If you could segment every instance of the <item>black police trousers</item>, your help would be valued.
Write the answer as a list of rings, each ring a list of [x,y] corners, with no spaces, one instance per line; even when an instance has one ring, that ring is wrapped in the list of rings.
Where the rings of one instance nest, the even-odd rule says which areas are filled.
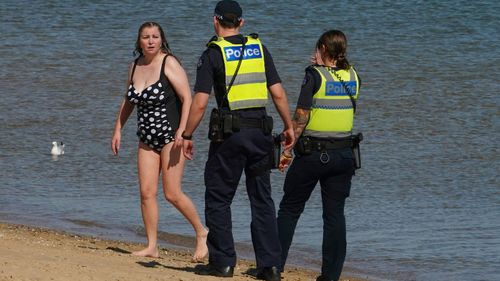
[[[211,143],[204,176],[206,188],[205,197],[205,214],[206,224],[209,230],[207,242],[209,253],[209,262],[217,266],[236,266],[236,256],[232,231],[231,204],[243,171],[245,171],[247,192],[251,206],[251,235],[256,258],[257,268],[274,266],[279,267],[281,259],[281,250],[278,237],[275,206],[271,195],[270,172],[269,158],[272,150],[273,140],[271,135],[265,135],[260,128],[243,128],[238,132],[234,133],[221,143]]]
[[[353,155],[351,148],[342,148],[340,149],[331,149],[325,152],[314,151],[309,155],[299,156],[295,158],[286,175],[284,186],[284,194],[279,206],[278,217],[279,238],[282,249],[282,260],[281,269],[284,268],[296,226],[304,207],[316,185],[320,181],[323,212],[322,268],[321,275],[329,280],[339,280],[346,254],[346,226],[344,214],[344,207],[345,199],[350,195],[351,181],[355,169]]]

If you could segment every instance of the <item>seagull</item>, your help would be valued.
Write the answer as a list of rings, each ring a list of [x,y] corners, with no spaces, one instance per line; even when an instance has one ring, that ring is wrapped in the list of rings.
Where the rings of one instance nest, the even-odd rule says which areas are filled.
[[[52,144],[51,154],[54,155],[60,155],[64,154],[64,150],[65,144],[64,146],[63,142],[59,142],[53,141]]]

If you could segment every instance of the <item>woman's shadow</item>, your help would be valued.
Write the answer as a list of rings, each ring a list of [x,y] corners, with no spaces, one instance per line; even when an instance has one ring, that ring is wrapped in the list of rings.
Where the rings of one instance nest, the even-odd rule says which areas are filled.
[[[189,267],[187,266],[183,267],[179,267],[167,265],[165,265],[155,260],[153,261],[141,261],[135,262],[138,264],[144,267],[149,268],[158,268],[162,267],[163,268],[175,270],[188,272],[192,272],[193,273],[197,271],[196,266],[194,267]],[[106,249],[119,253],[126,254],[131,254],[131,252],[127,250],[117,247],[107,247]],[[161,257],[158,259],[162,259]]]

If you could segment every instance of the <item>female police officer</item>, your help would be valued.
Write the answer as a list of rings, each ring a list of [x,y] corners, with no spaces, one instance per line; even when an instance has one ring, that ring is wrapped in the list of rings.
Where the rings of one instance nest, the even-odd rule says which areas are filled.
[[[287,98],[272,60],[271,56],[255,34],[251,36],[242,36],[239,31],[244,22],[240,5],[234,1],[223,0],[216,5],[213,21],[216,36],[208,43],[208,47],[201,57],[198,65],[194,97],[187,125],[184,134],[184,154],[190,160],[193,155],[192,134],[202,118],[208,102],[209,94],[213,87],[218,106],[211,116],[209,133],[211,141],[208,158],[205,169],[205,210],[206,224],[209,229],[207,244],[209,249],[209,265],[196,273],[224,277],[231,277],[236,263],[236,256],[232,233],[230,206],[243,170],[245,171],[247,191],[251,205],[251,231],[258,271],[257,278],[267,280],[280,280],[279,266],[281,262],[280,247],[277,230],[275,209],[271,194],[269,159],[273,144],[271,119],[267,116],[266,107],[268,89],[284,123],[285,148],[291,149],[294,137]]]
[[[352,147],[356,139],[351,135],[355,106],[359,88],[359,80],[355,70],[346,60],[346,37],[341,31],[331,30],[324,33],[318,40],[313,58],[314,65],[307,68],[293,121],[295,136],[299,137],[295,146],[296,157],[287,173],[284,185],[284,193],[278,213],[278,225],[280,241],[282,249],[282,269],[284,267],[296,225],[305,205],[318,181],[320,182],[323,208],[323,217],[322,270],[317,280],[338,280],[341,273],[346,253],[346,236],[344,210],[345,199],[349,196],[351,181],[355,168]],[[284,149],[280,164],[280,169],[285,169],[293,158],[290,149]]]

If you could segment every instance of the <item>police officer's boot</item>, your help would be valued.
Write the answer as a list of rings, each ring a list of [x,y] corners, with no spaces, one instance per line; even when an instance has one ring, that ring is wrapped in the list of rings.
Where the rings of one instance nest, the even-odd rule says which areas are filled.
[[[273,266],[274,267],[265,267],[260,270],[256,277],[259,279],[269,281],[279,281],[281,280],[281,276],[280,271],[277,267]]]

